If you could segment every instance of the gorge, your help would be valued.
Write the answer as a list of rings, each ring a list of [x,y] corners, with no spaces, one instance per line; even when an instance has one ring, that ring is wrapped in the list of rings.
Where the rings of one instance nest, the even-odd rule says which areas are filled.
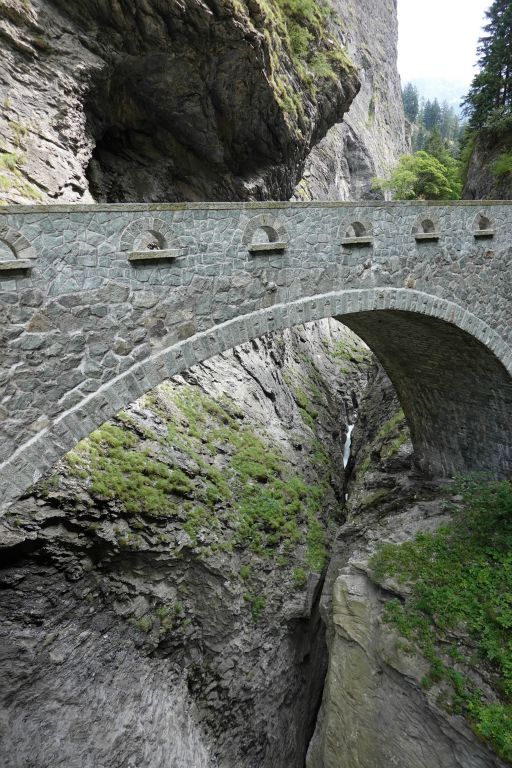
[[[402,652],[403,641],[385,618],[387,603],[408,598],[402,584],[374,573],[372,559],[380,542],[408,541],[446,525],[463,498],[446,477],[475,468],[508,477],[511,451],[510,204],[473,201],[445,205],[388,202],[372,186],[372,177],[383,174],[408,147],[396,62],[396,3],[392,0],[309,4],[275,0],[99,0],[0,0],[0,133],[0,315],[2,319],[0,519],[0,744],[5,767],[236,768],[484,768],[509,764],[507,755],[450,705],[445,681],[423,687],[429,664],[419,650]],[[502,696],[491,671],[459,662],[493,705]],[[455,629],[458,646],[472,645],[460,627]],[[346,467],[343,458],[349,430],[353,439]]]

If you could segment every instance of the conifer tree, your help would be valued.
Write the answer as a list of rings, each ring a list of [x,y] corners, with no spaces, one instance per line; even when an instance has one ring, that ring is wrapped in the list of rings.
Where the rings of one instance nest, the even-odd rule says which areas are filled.
[[[408,119],[411,123],[415,122],[418,116],[419,106],[419,98],[418,89],[411,83],[407,83],[403,90],[402,95],[405,113]]]
[[[484,127],[492,117],[503,117],[512,113],[512,2],[508,0],[494,0],[486,15],[488,22],[484,28],[485,35],[480,39],[478,49],[480,71],[474,78],[469,92],[463,103],[465,115],[469,118],[471,127],[478,129]]]
[[[440,105],[437,98],[433,101],[427,100],[424,108],[423,123],[426,129],[430,131],[440,126],[442,117],[442,113]]]

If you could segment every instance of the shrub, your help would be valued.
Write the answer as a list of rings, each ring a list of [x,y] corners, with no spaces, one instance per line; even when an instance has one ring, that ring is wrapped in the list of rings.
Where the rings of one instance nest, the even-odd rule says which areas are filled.
[[[435,532],[419,534],[415,540],[398,545],[389,544],[382,547],[372,560],[373,575],[378,579],[390,576],[410,585],[411,593],[403,605],[396,600],[387,605],[386,618],[401,634],[418,647],[432,667],[424,681],[425,687],[442,680],[452,691],[447,705],[454,711],[464,713],[477,733],[488,741],[503,759],[512,759],[512,481],[496,482],[467,478],[458,485],[463,497],[462,509],[454,511],[453,521]],[[472,675],[463,676],[453,665],[462,658],[466,669],[483,667],[494,680],[499,702],[487,700],[485,693],[477,688]],[[462,641],[458,647],[453,637],[462,629]]]
[[[307,574],[304,568],[300,567],[296,567],[298,568],[294,568],[292,575],[294,585],[299,588],[304,586],[307,582]]]
[[[501,153],[497,159],[491,164],[491,172],[497,179],[502,179],[512,173],[512,151],[505,152]]]

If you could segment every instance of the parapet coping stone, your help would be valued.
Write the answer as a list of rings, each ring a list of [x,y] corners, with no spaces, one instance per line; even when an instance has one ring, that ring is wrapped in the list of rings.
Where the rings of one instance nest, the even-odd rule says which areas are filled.
[[[10,260],[4,260],[0,261],[0,272],[4,272],[25,271],[32,269],[34,266],[34,260],[30,259],[14,259]]]
[[[436,241],[440,239],[441,235],[439,232],[431,232],[427,233],[415,233],[415,237],[416,241]]]
[[[330,201],[295,202],[288,201],[226,202],[147,203],[83,204],[79,203],[67,204],[55,204],[0,206],[0,216],[24,213],[41,214],[46,213],[143,212],[166,211],[245,210],[293,209],[332,208],[397,208],[452,207],[483,208],[491,206],[512,206],[512,200],[453,200],[447,201]]]

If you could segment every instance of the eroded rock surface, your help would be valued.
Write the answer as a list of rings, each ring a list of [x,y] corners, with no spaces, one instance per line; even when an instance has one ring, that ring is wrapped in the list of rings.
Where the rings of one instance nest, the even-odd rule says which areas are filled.
[[[0,601],[0,718],[2,747],[6,768],[142,766],[301,768],[314,725],[327,663],[324,626],[317,611],[323,572],[337,523],[342,517],[342,456],[345,434],[365,384],[368,367],[367,348],[354,352],[355,338],[335,322],[285,332],[281,339],[265,338],[192,369],[185,379],[168,382],[134,405],[74,451],[8,516],[9,533],[3,535]]]
[[[436,685],[426,690],[422,682],[431,667],[422,655],[405,649],[404,641],[386,620],[386,606],[390,599],[403,599],[407,587],[390,580],[382,584],[375,579],[370,558],[381,544],[409,541],[419,533],[430,532],[450,520],[449,503],[449,485],[424,478],[415,471],[409,433],[391,384],[381,369],[375,369],[372,383],[363,398],[354,432],[353,453],[349,466],[347,520],[338,532],[321,600],[321,612],[327,627],[329,666],[317,727],[309,748],[306,768],[380,768],[393,765],[401,768],[492,768],[505,765],[492,751],[481,743],[461,716],[449,714],[443,704],[442,689]]]
[[[297,199],[314,200],[340,199],[345,200],[381,198],[382,194],[371,189],[374,177],[387,175],[396,163],[399,156],[410,149],[403,110],[400,80],[396,66],[398,31],[396,8],[396,0],[364,0],[357,2],[336,0],[334,4],[339,15],[343,21],[345,34],[344,41],[361,78],[361,88],[343,121],[332,127],[327,134],[313,149],[307,160],[303,177],[295,192]]]
[[[186,0],[146,0],[138,3],[83,0],[72,4],[55,0],[5,0],[0,7],[0,33],[2,40],[0,87],[3,105],[0,122],[2,137],[2,198],[14,202],[31,202],[48,198],[64,202],[289,199],[310,149],[347,110],[359,88],[359,76],[342,47],[340,21],[321,6],[307,17],[287,17],[277,0]],[[302,26],[307,46],[289,38]]]

